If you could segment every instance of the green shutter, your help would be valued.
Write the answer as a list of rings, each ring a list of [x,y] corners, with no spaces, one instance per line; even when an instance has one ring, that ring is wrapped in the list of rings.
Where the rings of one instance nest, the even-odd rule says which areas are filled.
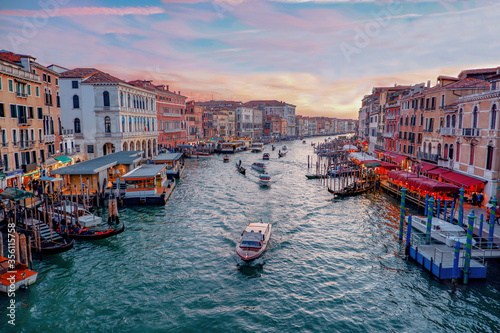
[[[9,79],[8,82],[9,87],[9,91],[12,92],[14,91],[13,85],[13,81]]]
[[[17,109],[16,105],[11,104],[10,106],[11,110],[11,117],[13,118],[17,118]]]

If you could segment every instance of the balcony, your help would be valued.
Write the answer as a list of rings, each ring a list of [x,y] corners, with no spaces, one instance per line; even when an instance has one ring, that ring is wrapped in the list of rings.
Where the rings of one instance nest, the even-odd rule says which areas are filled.
[[[27,98],[27,94],[22,92],[16,92],[16,97],[23,98]]]
[[[19,127],[26,126],[31,126],[33,121],[33,119],[23,118],[18,118],[18,125]]]
[[[44,143],[51,143],[55,142],[55,135],[45,135],[44,138]]]
[[[63,129],[61,134],[63,138],[64,139],[68,139],[74,137],[74,130],[72,129]]]
[[[457,132],[455,128],[450,128],[442,127],[440,128],[439,129],[439,133],[443,136],[456,136],[456,132]]]
[[[395,136],[394,133],[392,133],[384,132],[383,135],[384,138],[393,139],[394,139]]]
[[[442,158],[438,159],[438,166],[441,167],[452,169],[453,169],[453,164],[454,161],[450,159],[440,159]]]
[[[417,152],[417,158],[424,160],[431,161],[437,163],[440,156],[441,155],[428,153],[421,152]]]
[[[388,120],[395,120],[396,118],[396,116],[394,115],[386,115],[385,119]]]
[[[27,140],[25,141],[21,141],[19,146],[20,150],[26,150],[34,148],[35,144],[35,141],[33,140]]]
[[[182,115],[179,113],[163,113],[162,115],[165,117],[175,117],[180,118]]]
[[[176,133],[181,132],[184,130],[182,129],[165,129],[164,128],[163,133]]]
[[[479,137],[480,135],[480,129],[476,128],[462,128],[461,135],[465,137]]]

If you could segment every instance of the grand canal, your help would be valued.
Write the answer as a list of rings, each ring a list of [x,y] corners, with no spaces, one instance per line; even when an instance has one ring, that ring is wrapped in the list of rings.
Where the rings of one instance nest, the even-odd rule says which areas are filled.
[[[222,163],[222,157],[186,161],[187,170],[166,206],[128,208],[120,210],[120,219],[126,223],[127,230],[116,237],[96,242],[78,242],[72,251],[34,262],[40,278],[28,291],[17,291],[16,331],[35,332],[146,332],[150,331],[199,332],[494,332],[500,330],[500,262],[490,262],[487,281],[473,281],[467,286],[460,285],[455,289],[447,282],[439,282],[412,262],[405,261],[402,247],[397,240],[399,212],[398,203],[380,192],[334,202],[324,186],[314,180],[306,180],[307,157],[312,151],[309,138],[306,145],[299,141],[282,143],[289,147],[288,156],[278,159],[276,150],[266,164],[274,182],[270,188],[258,186],[256,172],[250,168],[251,163],[260,159],[262,154],[242,153],[233,156],[231,163]],[[244,264],[236,256],[234,249],[240,233],[249,222],[261,220],[273,223],[271,246],[262,258],[251,264]],[[1,331],[8,331],[6,315],[7,297],[0,296]],[[235,172],[234,163],[240,159],[247,170],[246,176]]]

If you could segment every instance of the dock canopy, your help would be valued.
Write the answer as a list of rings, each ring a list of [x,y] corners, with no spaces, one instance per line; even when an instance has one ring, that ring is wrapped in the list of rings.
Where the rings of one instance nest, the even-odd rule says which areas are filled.
[[[404,160],[408,158],[409,157],[405,156],[389,152],[385,152],[384,156],[391,158],[394,163],[400,163]]]
[[[22,200],[27,198],[31,198],[35,195],[31,192],[22,190],[15,188],[6,188],[0,194],[3,198],[16,201]]]
[[[152,162],[156,164],[161,163],[177,161],[181,159],[183,155],[182,153],[165,153],[161,154],[152,159]]]
[[[400,170],[398,171],[394,170],[388,172],[388,177],[399,181],[407,181],[407,179],[420,177],[415,173],[409,172],[408,171]],[[423,176],[419,176],[422,178],[429,179],[429,178]]]
[[[59,181],[63,181],[63,179],[62,178],[46,177],[39,177],[39,180],[46,181],[54,182]]]
[[[54,157],[55,161],[56,160],[63,163],[71,163],[72,161],[72,159],[68,157],[63,155],[64,156]]]
[[[142,151],[123,151],[116,153],[107,155],[93,159],[57,169],[52,171],[52,174],[65,175],[89,175],[96,174],[107,169],[119,164],[131,165],[139,162],[142,158]]]
[[[441,175],[441,178],[444,180],[457,185],[459,186],[468,187],[481,184],[481,183],[485,183],[485,181],[475,178],[464,175],[452,171]]]

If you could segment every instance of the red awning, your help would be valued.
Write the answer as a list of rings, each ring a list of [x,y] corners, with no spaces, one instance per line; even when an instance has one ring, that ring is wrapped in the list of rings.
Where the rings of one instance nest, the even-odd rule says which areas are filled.
[[[468,187],[480,184],[486,182],[481,180],[464,175],[452,171],[445,174],[442,174],[441,177],[442,179],[450,182],[457,185],[465,187]]]
[[[409,185],[413,186],[419,189],[429,192],[447,192],[458,193],[459,187],[455,185],[438,181],[433,179],[430,179],[426,177],[421,177],[419,178],[409,178],[408,181]]]
[[[418,175],[414,173],[405,171],[404,170],[400,170],[398,171],[394,170],[388,172],[388,177],[397,180],[402,181],[406,181],[407,179],[415,177],[415,178],[419,176]]]
[[[424,173],[430,170],[437,168],[438,166],[436,165],[423,162],[420,162],[416,167],[416,169],[420,168],[420,172],[424,172]]]
[[[400,166],[398,165],[393,164],[388,162],[380,161],[378,162],[382,165],[380,166],[388,170],[391,170],[400,168]]]
[[[447,173],[448,173],[452,170],[440,168],[436,168],[436,169],[431,170],[427,172],[428,175],[432,175],[435,176]]]
[[[383,152],[378,150],[374,150],[373,153],[378,154],[384,153]]]
[[[392,154],[394,155],[393,160],[393,162],[400,163],[404,160],[408,158],[407,156],[400,155],[396,154]]]

